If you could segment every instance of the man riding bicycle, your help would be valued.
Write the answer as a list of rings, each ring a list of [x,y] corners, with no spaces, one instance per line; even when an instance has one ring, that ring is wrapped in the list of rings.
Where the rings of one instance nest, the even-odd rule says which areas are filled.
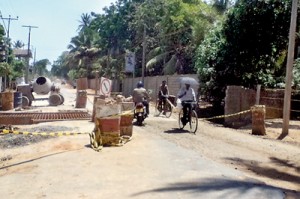
[[[179,91],[177,95],[177,96],[181,101],[183,108],[183,118],[182,116],[181,121],[183,125],[184,127],[188,121],[189,123],[189,116],[195,104],[194,102],[196,101],[195,93],[193,89],[193,88],[190,87],[190,84],[186,83],[185,82],[185,87],[182,87]]]

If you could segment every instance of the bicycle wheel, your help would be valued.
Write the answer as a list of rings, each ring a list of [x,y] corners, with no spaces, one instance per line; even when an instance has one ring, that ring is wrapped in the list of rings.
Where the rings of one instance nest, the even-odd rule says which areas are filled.
[[[181,109],[179,113],[178,124],[179,124],[179,128],[181,129],[185,128],[184,127],[181,121],[181,117],[183,116],[183,110]]]
[[[157,102],[155,108],[155,116],[159,116],[161,114],[162,110],[162,105],[158,103],[160,102]]]
[[[197,129],[198,125],[198,118],[197,114],[195,110],[192,110],[191,113],[189,124],[190,128],[190,132],[196,134]]]
[[[171,105],[167,102],[166,106],[165,104],[166,108],[165,116],[168,118],[172,115],[172,111],[173,109]]]

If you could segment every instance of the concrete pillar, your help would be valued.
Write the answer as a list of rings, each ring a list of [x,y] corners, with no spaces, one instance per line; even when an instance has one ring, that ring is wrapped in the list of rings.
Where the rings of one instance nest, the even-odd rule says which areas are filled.
[[[227,115],[237,113],[241,111],[241,96],[243,89],[243,87],[239,86],[227,86],[226,92],[225,103],[224,111],[226,116]],[[234,127],[235,125],[235,123],[239,123],[241,120],[240,115],[236,115],[238,116],[226,117],[224,120],[225,127],[226,126]]]
[[[256,105],[251,107],[252,115],[252,134],[255,135],[266,135],[265,122],[265,116],[266,112],[265,107],[264,105]]]

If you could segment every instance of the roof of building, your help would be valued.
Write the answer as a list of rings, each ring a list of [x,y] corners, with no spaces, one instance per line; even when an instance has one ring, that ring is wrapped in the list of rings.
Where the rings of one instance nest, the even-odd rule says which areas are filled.
[[[15,48],[17,49],[13,49],[13,52],[16,57],[26,57],[24,58],[28,57],[32,57],[32,53],[30,49],[29,48],[29,53],[27,49],[23,49]]]

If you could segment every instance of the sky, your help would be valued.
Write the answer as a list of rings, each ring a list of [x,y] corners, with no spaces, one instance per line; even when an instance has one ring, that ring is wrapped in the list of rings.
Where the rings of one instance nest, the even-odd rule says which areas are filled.
[[[93,12],[98,13],[103,13],[103,8],[115,2],[117,0],[0,0],[0,11],[3,18],[9,18],[9,14],[13,18],[18,18],[18,20],[11,20],[9,28],[9,36],[12,42],[13,43],[18,40],[22,41],[25,45],[25,49],[27,49],[29,34],[29,28],[24,26],[35,26],[38,28],[31,28],[30,40],[30,44],[32,52],[35,53],[35,60],[47,59],[52,63],[60,56],[62,52],[68,50],[67,47],[71,40],[71,38],[77,35],[77,30],[83,13],[89,13]],[[4,25],[8,30],[8,20],[4,20],[0,19],[0,24]]]

